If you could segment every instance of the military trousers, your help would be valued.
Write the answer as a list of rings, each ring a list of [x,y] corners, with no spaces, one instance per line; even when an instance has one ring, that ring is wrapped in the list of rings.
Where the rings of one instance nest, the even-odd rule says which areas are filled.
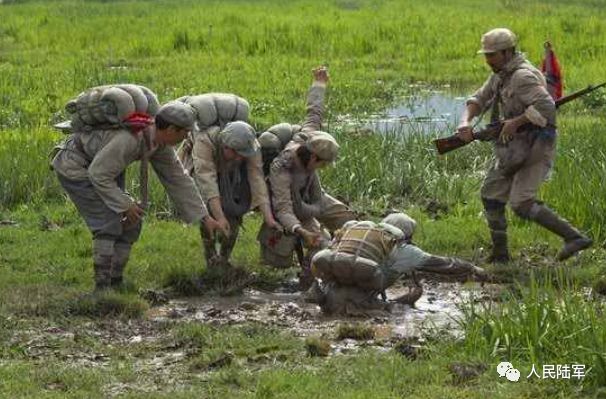
[[[94,239],[106,239],[116,241],[120,241],[131,244],[137,241],[140,235],[142,224],[138,223],[132,226],[125,226],[122,222],[122,215],[110,209],[103,201],[95,189],[90,180],[71,180],[59,174],[57,174],[60,183],[78,210],[92,234]],[[124,179],[122,175],[118,179],[117,183],[120,188],[124,190]]]
[[[553,165],[556,148],[556,138],[555,137],[537,137],[533,143],[527,159],[518,171],[512,174],[506,174],[503,169],[499,167],[499,161],[495,158],[484,180],[481,190],[482,199],[495,200],[506,204],[508,201],[513,208],[525,203],[536,200],[536,196],[541,184],[545,181]]]

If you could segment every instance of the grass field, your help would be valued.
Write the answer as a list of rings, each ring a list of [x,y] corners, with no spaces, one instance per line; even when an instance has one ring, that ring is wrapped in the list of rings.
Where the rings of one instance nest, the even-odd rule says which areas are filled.
[[[606,201],[603,192],[606,164],[605,93],[601,91],[559,110],[559,150],[552,178],[541,190],[541,198],[595,238],[595,248],[559,267],[552,262],[559,239],[510,215],[512,248],[518,261],[494,272],[507,282],[504,298],[493,304],[466,304],[461,326],[466,338],[433,336],[423,346],[423,354],[413,361],[393,350],[383,353],[370,348],[351,356],[308,357],[303,340],[277,328],[263,329],[251,322],[239,327],[181,323],[149,324],[149,305],[132,290],[103,299],[105,307],[81,298],[91,288],[90,235],[48,168],[47,154],[62,136],[48,127],[65,116],[63,104],[88,86],[116,82],[135,82],[152,88],[163,102],[185,94],[217,91],[237,93],[251,101],[253,125],[260,130],[280,121],[299,122],[304,114],[304,99],[313,66],[323,63],[330,67],[327,126],[343,147],[336,167],[323,171],[322,180],[327,190],[350,201],[353,207],[375,217],[388,208],[408,209],[421,224],[417,240],[427,251],[460,256],[480,262],[490,242],[481,212],[479,188],[491,152],[487,145],[475,144],[443,158],[437,157],[427,136],[372,135],[339,127],[336,117],[346,114],[357,116],[383,110],[414,90],[417,84],[450,85],[454,93],[470,92],[489,75],[481,57],[475,56],[481,33],[495,26],[508,26],[520,36],[521,48],[535,64],[541,60],[543,40],[550,38],[563,65],[567,92],[605,80],[606,9],[599,0],[551,1],[484,0],[436,1],[176,1],[5,1],[0,4],[0,221],[16,221],[18,226],[0,225],[0,396],[5,397],[381,397],[602,397],[606,391],[606,337],[602,282],[605,277]],[[197,229],[159,217],[171,208],[158,181],[153,181],[151,213],[126,275],[138,287],[157,289],[177,285],[187,292],[189,278],[204,271]],[[255,237],[258,220],[250,217],[234,258],[269,284],[281,280],[285,274],[266,270],[258,261]],[[589,370],[584,380],[526,380],[531,364],[572,364],[585,364]],[[493,368],[503,359],[521,365],[522,383],[514,384],[498,378]],[[488,367],[476,377],[460,382],[450,370],[457,362]],[[182,360],[150,368],[156,355],[175,352],[187,354]],[[134,343],[128,339],[147,329],[157,340]]]

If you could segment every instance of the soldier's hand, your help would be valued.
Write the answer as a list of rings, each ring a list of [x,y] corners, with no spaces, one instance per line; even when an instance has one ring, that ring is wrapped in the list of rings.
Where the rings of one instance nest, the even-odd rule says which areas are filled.
[[[224,216],[223,218],[221,218],[217,219],[218,227],[218,228],[225,237],[229,236],[230,230],[230,225],[228,221]]]
[[[268,227],[275,230],[281,231],[283,230],[281,225],[277,222],[273,216],[273,215],[269,214],[271,215],[266,216],[264,220]]]
[[[513,120],[509,119],[504,121],[503,124],[499,137],[499,140],[503,143],[507,143],[512,140],[517,131],[518,128],[518,124]]]
[[[141,221],[143,217],[145,212],[143,208],[140,207],[138,203],[134,203],[124,212],[124,216],[128,225],[134,225]]]
[[[321,239],[321,237],[319,233],[315,233],[302,228],[301,227],[298,231],[300,235],[304,242],[305,247],[309,248],[313,248],[317,247],[320,243]]]
[[[316,81],[321,82],[326,84],[329,80],[328,70],[325,66],[321,66],[312,70],[315,82]]]
[[[457,134],[456,132],[457,137],[464,141],[464,142],[468,143],[474,140],[472,126],[468,123],[465,122],[460,125],[457,129]]]
[[[207,233],[212,237],[213,234],[215,230],[220,229],[220,225],[219,224],[215,219],[210,216],[207,216],[202,219],[202,223]]]

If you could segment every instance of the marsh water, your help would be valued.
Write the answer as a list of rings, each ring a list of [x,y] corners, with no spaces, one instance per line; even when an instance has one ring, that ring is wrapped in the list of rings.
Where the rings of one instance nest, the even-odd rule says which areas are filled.
[[[337,118],[337,123],[346,128],[361,128],[385,134],[424,134],[429,135],[441,132],[454,131],[458,123],[460,115],[464,107],[466,97],[455,95],[447,90],[424,88],[412,91],[414,93],[401,97],[394,105],[379,113],[360,116],[342,115]]]

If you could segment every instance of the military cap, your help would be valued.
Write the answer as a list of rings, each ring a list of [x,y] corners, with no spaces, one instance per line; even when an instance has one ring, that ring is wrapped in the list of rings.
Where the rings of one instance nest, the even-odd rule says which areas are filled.
[[[256,134],[254,128],[245,122],[239,121],[228,123],[220,134],[221,140],[224,145],[232,149],[242,156],[247,158],[256,155],[259,151],[260,145],[256,138]]]
[[[339,146],[333,137],[329,134],[325,132],[320,131],[316,131],[306,142],[306,147],[320,159],[325,161],[332,162],[336,160],[339,150]]]
[[[158,111],[157,115],[170,124],[185,129],[193,129],[195,121],[195,110],[190,105],[176,101],[172,101],[163,105]]]
[[[482,36],[481,43],[481,48],[478,52],[478,54],[494,53],[499,51],[504,50],[515,47],[517,43],[517,38],[515,34],[510,30],[506,28],[497,28],[487,32]]]

